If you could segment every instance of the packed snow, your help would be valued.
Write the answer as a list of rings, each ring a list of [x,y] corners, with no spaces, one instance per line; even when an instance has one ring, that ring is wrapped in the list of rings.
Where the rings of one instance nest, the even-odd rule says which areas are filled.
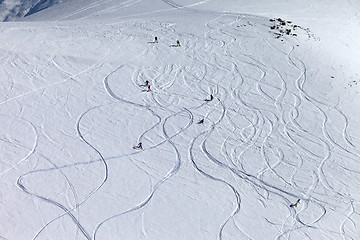
[[[0,4],[0,16],[7,21],[0,24],[0,239],[238,239],[360,240],[360,106],[359,102],[360,72],[360,27],[360,2],[335,0],[310,1],[242,0],[97,0],[29,1],[5,1]]]

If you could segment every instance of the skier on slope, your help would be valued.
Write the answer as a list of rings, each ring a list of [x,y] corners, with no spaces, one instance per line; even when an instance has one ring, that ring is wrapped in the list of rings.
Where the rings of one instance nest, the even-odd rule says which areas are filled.
[[[204,122],[204,118],[203,118],[197,123],[199,124],[203,124]]]
[[[181,46],[180,41],[178,40],[176,41],[177,45],[177,46]]]
[[[140,141],[138,145],[133,147],[135,149],[143,149],[142,145],[142,141],[141,143]]]
[[[158,43],[158,39],[156,35],[155,38],[154,43]]]
[[[205,101],[212,101],[214,97],[213,96],[211,93],[210,98],[211,99],[205,99]]]
[[[298,199],[296,203],[290,205],[290,207],[297,207],[298,204],[300,204],[300,199]]]

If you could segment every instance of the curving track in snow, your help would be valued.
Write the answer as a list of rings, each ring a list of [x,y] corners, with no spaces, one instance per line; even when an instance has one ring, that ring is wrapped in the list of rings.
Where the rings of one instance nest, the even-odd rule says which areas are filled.
[[[17,172],[16,185],[27,198],[37,204],[39,222],[33,231],[33,239],[52,238],[56,227],[76,229],[66,237],[93,239],[136,236],[140,239],[152,239],[159,235],[174,237],[169,222],[177,222],[183,234],[188,228],[193,239],[261,239],[264,232],[272,239],[318,239],[321,235],[331,239],[355,239],[359,204],[356,198],[356,182],[352,182],[352,176],[358,176],[357,163],[360,154],[349,132],[349,118],[334,102],[324,100],[324,96],[308,89],[312,82],[311,67],[300,56],[297,39],[287,38],[282,42],[269,33],[270,24],[266,18],[240,14],[195,10],[191,8],[209,1],[202,1],[184,6],[165,0],[166,4],[188,15],[205,15],[206,19],[200,28],[188,30],[171,20],[147,20],[138,15],[136,20],[106,25],[107,29],[97,26],[98,34],[84,28],[77,36],[79,42],[88,38],[99,48],[87,55],[86,49],[77,49],[78,55],[87,56],[77,62],[73,56],[52,57],[41,67],[31,68],[25,65],[31,60],[21,54],[2,58],[2,65],[7,67],[1,74],[7,76],[6,95],[0,102],[0,107],[20,104],[15,118],[10,111],[8,116],[28,127],[34,141],[25,144],[26,154],[1,172],[1,178]],[[108,8],[96,12],[101,3],[94,3],[68,14],[56,20],[68,19],[84,15],[83,20],[96,14],[112,13],[142,1],[128,1],[112,5],[113,1],[103,1],[110,4]],[[53,122],[49,121],[46,112],[30,114],[25,100],[30,97],[48,99],[42,106],[56,109],[67,122],[53,131]],[[7,71],[14,68],[20,65],[19,75],[31,79],[32,86],[16,92],[17,82]],[[42,81],[49,76],[47,68],[58,74],[49,85],[39,86],[38,77]],[[152,38],[154,34],[161,36],[159,43],[138,44]],[[140,151],[130,148],[141,141],[145,149]],[[37,177],[48,180],[49,186],[35,182]],[[297,209],[288,206],[299,198],[301,202]],[[152,92],[146,92],[144,81],[150,81]],[[175,39],[181,39],[182,47],[174,47]],[[102,53],[100,60],[92,61],[87,59],[95,56]],[[67,41],[55,43],[55,47],[65,45]],[[184,213],[181,206],[194,210]],[[215,98],[211,101],[206,101],[211,93]],[[202,117],[205,124],[196,124]],[[69,31],[67,26],[58,26]]]

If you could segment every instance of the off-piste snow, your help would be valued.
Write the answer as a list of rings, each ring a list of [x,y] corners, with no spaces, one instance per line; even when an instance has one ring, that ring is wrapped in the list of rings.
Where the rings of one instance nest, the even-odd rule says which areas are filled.
[[[64,1],[0,1],[2,22],[0,28],[0,239],[107,239],[192,239],[317,240],[360,239],[360,110],[359,106],[360,68],[360,40],[359,2],[337,0],[312,1],[178,0],[68,0]]]

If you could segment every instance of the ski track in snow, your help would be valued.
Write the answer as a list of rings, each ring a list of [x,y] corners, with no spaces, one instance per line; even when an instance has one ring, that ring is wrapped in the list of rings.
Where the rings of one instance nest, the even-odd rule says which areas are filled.
[[[17,163],[13,165],[9,168],[0,173],[0,176],[4,175],[8,172],[14,169],[16,169],[16,167],[29,159],[35,152],[36,146],[37,148],[38,140],[38,134],[36,128],[33,124],[29,123],[24,123],[30,125],[34,133],[35,137],[33,146],[30,150],[28,154],[18,162]],[[22,118],[21,120],[23,120]]]
[[[5,175],[36,154],[45,159],[51,167],[29,171],[21,174],[16,183],[17,187],[28,195],[61,209],[63,213],[47,221],[36,233],[33,239],[37,239],[46,228],[64,216],[69,216],[85,239],[96,239],[105,225],[118,218],[136,211],[144,211],[163,184],[179,172],[185,157],[180,150],[180,145],[187,144],[187,158],[196,172],[205,178],[220,183],[231,191],[233,196],[232,209],[222,221],[218,228],[217,239],[226,239],[231,222],[235,225],[237,235],[247,239],[253,238],[241,221],[243,199],[248,197],[239,186],[239,182],[247,183],[264,208],[271,207],[277,200],[284,209],[298,197],[302,200],[299,208],[288,209],[289,215],[281,219],[265,219],[269,226],[277,229],[277,240],[292,239],[292,234],[301,234],[304,238],[313,239],[307,231],[314,230],[333,239],[340,237],[344,239],[352,237],[347,235],[346,225],[351,224],[356,228],[356,223],[351,217],[357,213],[354,204],[356,200],[337,190],[335,184],[327,175],[327,167],[335,162],[334,149],[357,160],[360,155],[348,133],[349,119],[338,107],[321,101],[306,92],[307,74],[307,64],[294,56],[295,46],[287,44],[276,45],[265,38],[261,30],[235,30],[237,25],[252,21],[254,25],[261,18],[238,14],[212,13],[215,17],[204,24],[206,31],[203,36],[179,32],[173,24],[162,23],[159,29],[169,37],[194,38],[179,49],[190,59],[189,67],[161,62],[157,69],[150,69],[132,64],[136,60],[150,55],[153,50],[162,51],[160,46],[146,46],[132,58],[113,66],[105,75],[101,84],[111,103],[92,106],[81,113],[76,122],[77,137],[99,157],[95,160],[60,166],[47,157],[36,152],[39,142],[38,127],[28,121],[35,134],[34,144],[27,155],[0,175]],[[102,219],[91,229],[86,229],[80,221],[78,208],[96,194],[101,194],[101,190],[108,180],[109,171],[108,160],[126,158],[155,149],[161,150],[164,145],[170,145],[173,152],[172,166],[165,175],[155,176],[157,180],[150,185],[150,191],[143,199],[127,209]],[[95,143],[87,139],[82,127],[82,122],[87,115],[111,105],[128,106],[150,114],[157,121],[139,135],[137,142],[147,141],[154,131],[164,139],[145,147],[143,151],[109,157],[104,156]],[[49,173],[53,171],[59,172],[71,190],[75,204],[69,207],[48,197],[30,191],[22,180],[36,173]],[[63,170],[81,165],[89,165],[102,162],[103,172],[102,181],[80,200],[74,186]],[[151,83],[152,91],[141,97],[142,102],[116,92],[112,81],[123,68],[130,68],[133,73],[130,77],[133,87],[141,91],[140,85],[148,78]],[[55,69],[66,74],[69,78],[24,93],[0,102],[0,107],[22,98],[68,82],[95,69],[102,69],[110,56],[108,52],[106,57],[84,70],[74,75],[62,69],[55,59],[50,60]],[[288,73],[270,60],[246,51],[246,40],[255,37],[263,39],[264,45],[283,59],[292,72]],[[322,220],[334,209],[343,207],[340,202],[344,202],[348,209],[337,233],[334,229],[324,229],[321,225]],[[330,110],[342,118],[341,141],[329,130]],[[317,112],[316,133],[301,123],[305,111]],[[314,165],[309,182],[298,182],[302,166]],[[203,1],[187,6],[181,6],[172,1],[164,0],[165,3],[179,10],[199,12],[190,8],[208,2]],[[94,3],[58,19],[70,19],[100,5],[100,3]],[[141,1],[129,1],[124,4],[115,5],[96,13],[110,12],[136,4]],[[187,120],[186,125],[178,125],[178,130],[171,134],[171,120],[184,116]],[[193,132],[194,119],[203,115],[206,122],[200,132]],[[132,25],[137,29],[147,28],[148,33],[156,26],[139,21]],[[259,169],[248,169],[249,153],[254,155],[253,161],[258,161]],[[141,164],[130,160],[151,179],[153,173],[147,171]],[[328,202],[320,195],[321,191],[330,192],[334,199]],[[180,81],[187,90],[184,94],[174,92]],[[294,150],[296,161],[290,161],[285,148]],[[216,97],[208,102],[203,100],[211,93]],[[280,168],[285,166],[292,173],[287,175]],[[147,229],[142,223],[142,234],[146,236]],[[277,185],[270,182],[270,178],[276,178]],[[316,208],[310,220],[309,213]],[[223,81],[225,76],[233,82]],[[180,135],[185,140],[178,142]],[[214,150],[214,141],[219,145]],[[192,102],[183,106],[188,100]],[[282,149],[279,142],[284,144]],[[314,148],[308,149],[309,144]]]
[[[69,215],[78,227],[78,228],[83,234],[87,239],[92,239],[87,232],[83,227],[78,220],[78,217],[75,217],[72,212],[76,209],[97,191],[105,182],[107,178],[107,165],[100,152],[89,143],[85,139],[81,134],[79,126],[80,120],[84,116],[86,112],[80,116],[77,126],[77,130],[80,138],[89,146],[95,150],[100,156],[103,161],[105,168],[105,176],[103,182],[96,188],[83,200],[75,206],[71,208],[67,208],[61,203],[51,199],[28,191],[26,187],[21,181],[25,176],[40,172],[48,171],[50,169],[42,170],[35,170],[22,175],[18,179],[16,184],[20,189],[26,193],[43,201],[51,204],[63,210],[64,213],[51,220],[44,225],[35,235],[32,239],[36,239],[47,226],[57,220],[66,215]],[[80,76],[92,70],[97,68],[105,62],[106,58],[99,61],[88,68],[80,72],[75,75],[73,75],[66,79],[44,87],[33,90],[29,92],[7,100],[1,103],[0,104],[5,104],[11,101],[40,91],[50,87],[58,84],[62,84],[75,79]],[[73,186],[70,181],[67,177],[58,166],[45,156],[41,156],[44,158],[55,168],[52,169],[59,171],[66,180],[70,187],[73,193],[77,202],[77,197]],[[33,153],[30,153],[26,158],[20,161],[17,165],[20,164],[28,158]],[[35,151],[37,144],[36,144],[33,151]],[[55,65],[57,68],[59,67]]]
[[[98,7],[104,4],[112,2],[114,0],[104,0],[106,1],[96,2],[92,3],[73,12],[71,12],[68,14],[64,16],[60,17],[56,19],[55,20],[55,21],[66,20],[70,18],[85,12],[88,10]],[[123,7],[129,6],[129,4],[125,4],[124,6],[121,5],[120,7]],[[96,14],[103,12],[101,11],[97,11]],[[133,1],[134,3],[139,2],[137,1]],[[92,15],[87,15],[90,16]]]

